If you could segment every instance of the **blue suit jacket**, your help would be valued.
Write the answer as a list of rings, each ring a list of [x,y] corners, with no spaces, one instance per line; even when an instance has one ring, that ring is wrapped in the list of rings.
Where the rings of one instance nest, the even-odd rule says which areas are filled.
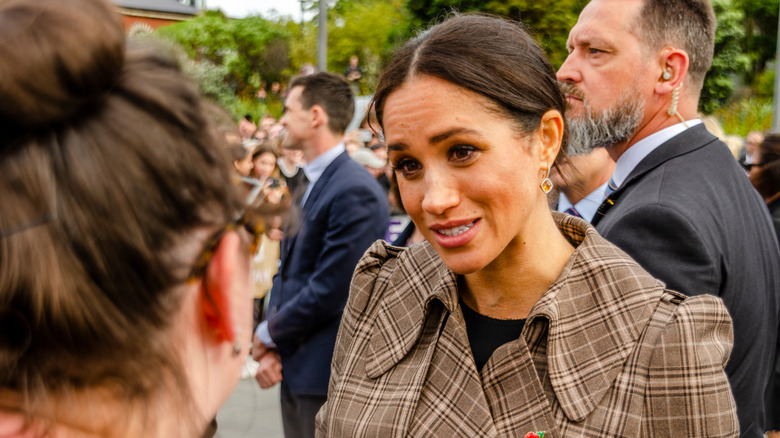
[[[326,169],[309,194],[299,218],[300,227],[296,234],[284,237],[281,247],[281,266],[273,281],[267,316],[269,331],[282,359],[283,378],[292,393],[303,395],[326,395],[336,337],[342,314],[348,295],[351,278],[358,261],[371,244],[384,236],[389,221],[389,211],[387,199],[379,184],[362,166],[342,153]]]
[[[778,331],[778,305],[780,301],[780,253],[766,206],[725,145],[707,131],[704,125],[697,125],[676,136],[657,148],[638,164],[620,188],[611,194],[600,207],[593,222],[600,234],[632,256],[646,270],[666,283],[668,288],[690,295],[709,294],[722,298],[733,320],[734,345],[726,370],[736,402],[742,437],[762,437],[764,424],[763,396],[774,361],[775,342]]]

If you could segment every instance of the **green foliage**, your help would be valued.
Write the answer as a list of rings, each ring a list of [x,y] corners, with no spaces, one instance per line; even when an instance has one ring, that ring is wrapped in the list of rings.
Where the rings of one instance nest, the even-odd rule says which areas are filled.
[[[240,20],[231,20],[218,11],[208,11],[195,19],[160,28],[155,32],[156,36],[179,44],[192,61],[184,66],[192,77],[196,79],[206,94],[224,106],[237,118],[246,113],[261,114],[266,110],[265,104],[254,97],[262,81],[278,81],[282,79],[282,72],[289,67],[289,28],[286,22],[273,22],[258,16],[250,17]]]
[[[775,75],[774,69],[767,69],[757,77],[753,87],[755,98],[772,99],[774,95]]]
[[[261,79],[270,82],[282,80],[281,72],[289,66],[289,34],[286,28],[257,16],[252,16],[244,19],[231,21],[230,26],[235,43],[234,50],[227,64],[235,81],[239,84],[240,96],[246,98],[252,98],[260,85]]]
[[[752,98],[746,98],[732,103],[717,110],[714,114],[722,123],[722,126],[726,134],[737,135],[744,137],[751,131],[755,130],[760,131],[767,131],[771,128],[772,118],[772,103],[771,99]]]
[[[711,68],[706,75],[699,104],[699,108],[702,112],[710,114],[723,105],[735,91],[734,78],[747,72],[750,64],[749,56],[743,53],[741,43],[745,36],[745,32],[741,25],[744,18],[744,12],[734,8],[732,0],[712,0],[717,19],[717,29],[715,38],[714,55]]]
[[[163,38],[179,43],[191,58],[197,60],[207,60],[217,65],[221,65],[225,54],[233,48],[235,44],[233,37],[229,29],[229,20],[220,11],[208,11],[194,19],[156,29],[155,34]]]
[[[360,66],[364,73],[364,78],[361,82],[364,93],[375,89],[377,83],[384,54],[391,52],[401,40],[408,28],[407,17],[402,0],[373,0],[371,1],[341,1],[329,15],[328,56],[328,66],[331,71],[344,72],[352,55],[357,55],[360,59]]]
[[[743,11],[745,15],[742,26],[745,30],[745,37],[742,43],[744,52],[750,57],[751,66],[746,79],[749,84],[766,68],[767,62],[775,58],[776,45],[777,39],[778,13],[780,9],[780,0],[735,0],[735,7]]]
[[[422,28],[446,18],[446,14],[453,11],[462,12],[479,11],[493,14],[515,20],[521,20],[528,26],[535,38],[548,55],[553,66],[557,69],[563,62],[567,55],[566,43],[569,31],[575,24],[579,14],[586,4],[588,0],[407,0],[407,7],[414,18],[411,22],[412,26]]]
[[[547,54],[556,70],[562,65],[568,54],[566,43],[570,29],[575,25],[579,14],[588,2],[583,0],[559,0],[555,1],[513,0],[506,1],[496,0],[490,0],[483,11],[492,13],[515,20],[521,20],[529,27],[537,41]]]

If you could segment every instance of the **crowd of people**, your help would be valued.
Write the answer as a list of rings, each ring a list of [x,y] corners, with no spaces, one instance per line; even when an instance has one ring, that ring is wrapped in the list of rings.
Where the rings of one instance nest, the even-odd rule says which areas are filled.
[[[507,436],[780,437],[780,368],[778,338],[780,297],[780,134],[750,133],[740,151],[712,134],[697,110],[703,80],[712,60],[716,19],[709,0],[590,0],[568,35],[569,56],[557,71],[522,24],[482,14],[454,15],[405,43],[393,56],[357,129],[349,131],[362,72],[355,56],[345,74],[305,71],[274,91],[284,103],[282,118],[248,113],[237,121],[207,99],[151,41],[126,41],[113,4],[104,0],[8,0],[0,3],[0,48],[7,62],[0,64],[0,199],[5,207],[0,215],[0,437],[112,436],[209,437],[220,433],[215,414],[234,389],[248,357],[257,362],[256,380],[263,389],[279,385],[284,437]]]

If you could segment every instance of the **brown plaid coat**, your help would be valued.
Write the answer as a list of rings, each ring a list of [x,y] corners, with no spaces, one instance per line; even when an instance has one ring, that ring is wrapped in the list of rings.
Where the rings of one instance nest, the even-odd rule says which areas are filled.
[[[456,278],[427,243],[404,250],[377,241],[367,252],[357,267],[337,341],[327,403],[318,414],[318,437],[524,437],[528,432],[545,431],[544,437],[734,437],[739,433],[733,398],[723,370],[731,350],[732,330],[729,315],[719,299],[708,294],[689,298],[666,289],[625,254],[599,236],[593,227],[579,219],[555,214],[559,227],[577,248],[558,279],[534,306],[519,339],[498,348],[479,374],[473,360],[458,299]]]

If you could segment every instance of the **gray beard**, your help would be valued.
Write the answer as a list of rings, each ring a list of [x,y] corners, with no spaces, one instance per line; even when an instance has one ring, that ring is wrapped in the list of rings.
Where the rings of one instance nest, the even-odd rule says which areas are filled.
[[[615,105],[599,113],[594,115],[589,103],[583,99],[583,103],[586,111],[584,115],[568,118],[569,135],[567,153],[569,155],[582,155],[589,154],[595,147],[606,147],[629,140],[636,132],[640,124],[645,104],[631,91],[627,91],[620,96]]]

